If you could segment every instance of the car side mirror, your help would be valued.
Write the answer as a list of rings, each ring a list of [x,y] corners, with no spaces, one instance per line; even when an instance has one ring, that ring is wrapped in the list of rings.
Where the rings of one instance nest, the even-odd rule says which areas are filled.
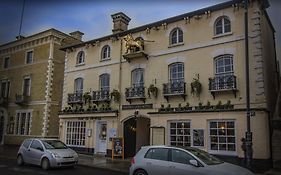
[[[189,160],[189,163],[194,166],[197,167],[199,167],[198,161],[193,159],[194,160]]]

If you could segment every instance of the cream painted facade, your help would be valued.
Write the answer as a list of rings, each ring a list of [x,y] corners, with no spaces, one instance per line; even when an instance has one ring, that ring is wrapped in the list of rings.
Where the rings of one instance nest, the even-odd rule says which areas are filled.
[[[0,46],[0,93],[1,91],[0,100],[0,111],[1,117],[4,121],[1,126],[1,144],[21,144],[23,139],[31,137],[58,137],[58,114],[57,114],[61,107],[61,100],[62,84],[64,65],[64,52],[58,49],[63,45],[79,41],[71,36],[54,29],[50,29],[27,37],[21,37],[16,40]]]
[[[241,138],[245,136],[246,128],[246,87],[245,76],[244,11],[242,4],[231,1],[226,3],[181,15],[136,28],[127,30],[122,24],[120,28],[114,24],[113,34],[79,44],[67,46],[62,49],[66,51],[65,63],[62,111],[59,116],[60,120],[60,139],[77,149],[81,151],[94,153],[111,154],[112,146],[111,137],[123,137],[125,141],[125,155],[131,156],[143,145],[158,143],[169,145],[177,144],[183,146],[195,146],[195,130],[201,130],[204,143],[198,147],[214,154],[240,157],[244,157],[241,147]],[[253,159],[270,159],[270,134],[269,123],[272,107],[276,100],[277,88],[276,60],[274,46],[274,30],[260,1],[252,1],[249,8],[250,86],[251,107],[256,113],[251,119],[251,127],[253,134]],[[225,56],[231,60],[231,77],[235,77],[230,87],[219,88],[219,80],[215,78],[215,87],[209,86],[211,79],[217,76],[219,69],[216,65],[216,60]],[[102,88],[109,88],[109,92],[118,90],[121,98],[119,102],[114,101],[109,95],[108,100],[93,101],[89,104],[83,102],[83,94],[89,92],[92,100],[97,97],[93,95]],[[144,50],[127,52],[124,37],[131,33],[134,39],[141,37],[144,41]],[[215,34],[217,21],[225,17],[230,23],[230,30],[221,34]],[[178,82],[171,71],[173,65],[176,65],[175,75],[184,85],[180,92],[169,89],[169,83]],[[199,96],[191,93],[191,83],[198,77],[202,88]],[[113,19],[125,23],[131,20],[123,13],[112,14]],[[192,109],[187,111],[175,109],[169,111],[165,110],[169,104],[171,108],[184,107],[187,101]],[[154,85],[158,90],[157,97],[148,95],[149,85]],[[214,109],[218,103],[226,104],[228,100],[232,101],[229,109]],[[101,101],[105,101],[111,108],[105,111],[101,109]],[[213,109],[198,109],[199,103],[205,106],[209,102]],[[109,84],[103,85],[103,75],[109,75]],[[176,42],[172,44],[172,34],[176,31]],[[81,98],[74,99],[73,95],[80,91]],[[167,94],[163,84],[167,84],[168,88],[171,92]],[[79,63],[80,53],[84,54],[83,61]],[[126,88],[132,88],[134,83],[138,90],[128,89],[126,94]],[[106,47],[110,47],[110,58],[107,54]],[[177,124],[187,126],[177,129]],[[97,105],[97,110],[93,112],[92,107]],[[213,127],[216,123],[218,127],[216,131]],[[105,148],[99,148],[102,143]],[[217,135],[210,135],[215,131]],[[178,38],[182,35],[182,41]],[[223,133],[229,130],[229,134]],[[226,19],[223,24],[227,23]]]

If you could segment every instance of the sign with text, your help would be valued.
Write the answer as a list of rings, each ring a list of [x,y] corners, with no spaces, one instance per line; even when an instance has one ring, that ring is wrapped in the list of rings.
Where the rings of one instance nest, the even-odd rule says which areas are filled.
[[[202,129],[194,129],[193,132],[193,146],[204,146],[204,130]]]
[[[131,105],[122,105],[122,109],[124,110],[139,109],[152,109],[153,108],[153,104],[135,104]]]
[[[117,156],[118,157],[122,157],[123,160],[124,158],[124,141],[122,137],[118,137],[120,138],[112,138],[112,159]]]

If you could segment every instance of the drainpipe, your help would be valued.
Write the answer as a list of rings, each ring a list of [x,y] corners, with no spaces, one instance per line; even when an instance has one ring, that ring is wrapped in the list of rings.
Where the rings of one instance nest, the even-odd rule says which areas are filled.
[[[121,89],[122,77],[122,56],[123,44],[121,36],[120,38],[119,36],[120,40],[120,55],[119,70],[119,82],[118,87],[119,93],[121,94]],[[120,98],[118,106],[118,114],[117,118],[118,122],[117,120],[118,135],[121,136],[121,119],[120,121],[121,117],[121,102],[122,100],[121,95],[120,96]]]
[[[252,158],[253,154],[252,145],[252,138],[251,125],[250,116],[251,118],[250,111],[250,98],[249,75],[249,51],[248,32],[248,0],[245,0],[244,3],[244,7],[245,9],[244,14],[244,18],[245,36],[245,63],[246,81],[246,109],[247,125],[247,130],[245,134],[246,142],[246,164],[247,168],[251,168]]]

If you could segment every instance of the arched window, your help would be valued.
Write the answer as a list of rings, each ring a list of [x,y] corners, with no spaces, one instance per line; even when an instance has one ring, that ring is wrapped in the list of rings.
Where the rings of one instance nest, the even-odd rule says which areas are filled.
[[[171,45],[181,43],[183,42],[183,32],[180,28],[176,28],[172,30],[170,34],[170,43]]]
[[[101,77],[99,77],[100,83],[100,89],[103,90],[110,90],[110,75],[106,73],[99,76]]]
[[[110,47],[111,46],[107,45],[103,47],[102,50],[102,60],[109,59],[110,59]]]
[[[184,64],[179,62],[171,64],[169,66],[169,78],[171,83],[178,82],[184,82]]]
[[[144,85],[144,69],[140,68],[136,68],[138,69],[134,69],[132,72],[132,86],[137,87],[145,86]]]
[[[215,30],[214,28],[215,32],[215,35],[223,34],[226,33],[231,32],[231,23],[228,17],[224,16],[220,17],[215,21]]]
[[[76,78],[74,81],[74,92],[77,93],[83,93],[83,78]]]
[[[79,53],[78,51],[77,57],[76,64],[83,64],[85,60],[85,55],[84,51],[80,51]]]
[[[229,54],[225,54],[227,55],[221,55],[217,57],[214,59],[215,65],[215,72],[216,76],[232,75],[233,73],[233,55]]]

